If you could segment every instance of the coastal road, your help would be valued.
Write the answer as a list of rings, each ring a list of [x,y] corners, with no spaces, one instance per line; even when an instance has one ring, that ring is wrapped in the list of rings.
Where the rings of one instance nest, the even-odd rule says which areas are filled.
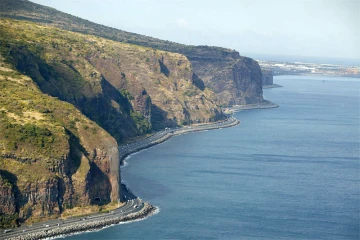
[[[139,212],[144,206],[144,202],[138,198],[128,199],[124,205],[108,213],[103,213],[93,214],[82,217],[77,217],[65,219],[58,219],[41,222],[28,226],[23,226],[14,229],[10,232],[4,233],[3,230],[0,234],[0,238],[1,240],[5,239],[14,238],[25,234],[34,233],[45,230],[48,231],[58,228],[70,226],[77,223],[88,223],[95,222],[103,220],[110,218],[120,217],[125,216],[129,214]],[[131,198],[130,196],[126,198]]]
[[[225,120],[212,123],[195,125],[178,128],[167,128],[152,135],[148,137],[134,142],[129,144],[121,145],[119,148],[119,157],[122,161],[126,156],[130,154],[157,144],[162,142],[167,139],[173,136],[183,134],[190,132],[201,131],[215,129],[219,129],[236,125],[240,122],[237,119],[231,116]]]

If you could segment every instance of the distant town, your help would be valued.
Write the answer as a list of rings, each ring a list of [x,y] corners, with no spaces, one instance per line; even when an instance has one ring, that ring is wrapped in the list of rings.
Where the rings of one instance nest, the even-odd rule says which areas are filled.
[[[346,66],[330,64],[319,64],[313,63],[295,62],[293,63],[289,62],[269,61],[265,61],[257,60],[261,68],[265,70],[271,70],[274,76],[279,75],[324,75],[328,76],[351,77],[355,77],[360,78],[360,66]]]

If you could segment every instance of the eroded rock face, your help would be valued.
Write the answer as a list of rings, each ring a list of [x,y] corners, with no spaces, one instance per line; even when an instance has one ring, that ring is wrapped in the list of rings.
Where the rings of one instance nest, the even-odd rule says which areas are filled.
[[[191,63],[184,55],[117,43],[113,43],[116,47],[111,51],[104,47],[102,54],[95,54],[90,57],[89,61],[104,77],[112,86],[114,89],[118,89],[123,95],[127,97],[131,104],[131,109],[142,114],[155,130],[167,127],[173,127],[179,125],[200,122],[207,122],[216,120],[222,118],[222,113],[214,95],[209,89],[206,90],[203,82],[194,73]],[[109,44],[108,48],[114,47]]]
[[[224,106],[240,104],[245,104],[260,103],[263,101],[262,92],[262,74],[259,66],[257,62],[250,58],[244,57],[240,57],[238,53],[234,52],[233,54],[224,54],[226,57],[217,58],[204,56],[200,57],[194,57],[190,58],[193,65],[194,71],[204,82],[206,87],[211,88],[217,96],[220,103]]]
[[[272,70],[262,69],[262,82],[263,86],[266,85],[273,85],[273,75]]]
[[[18,204],[17,200],[15,196],[16,188],[11,182],[10,178],[14,179],[14,176],[10,173],[0,169],[0,229],[12,227],[16,225],[16,222],[18,218],[17,205]]]
[[[21,203],[19,207],[19,218],[25,220],[31,216],[47,216],[60,214],[61,210],[61,206],[60,201],[61,201],[59,185],[59,180],[56,178],[50,178],[52,179],[47,179],[42,182],[38,182],[18,183],[25,186],[21,186],[20,197],[18,200]]]
[[[3,174],[2,176],[2,170],[0,173],[0,215],[10,214],[14,214],[16,211],[16,203],[15,198],[13,185],[10,183],[8,179],[7,180]]]

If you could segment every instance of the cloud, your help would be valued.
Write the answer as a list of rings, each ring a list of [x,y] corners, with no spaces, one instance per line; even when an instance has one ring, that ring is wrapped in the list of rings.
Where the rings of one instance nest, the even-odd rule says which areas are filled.
[[[183,28],[187,28],[188,24],[189,25],[187,21],[185,19],[179,18],[181,19],[177,19],[176,22],[178,26],[178,27]]]

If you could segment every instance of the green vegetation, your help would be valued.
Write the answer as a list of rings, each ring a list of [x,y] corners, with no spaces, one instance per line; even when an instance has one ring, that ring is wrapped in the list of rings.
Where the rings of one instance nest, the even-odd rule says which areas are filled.
[[[36,147],[40,148],[51,149],[54,138],[50,130],[46,128],[37,126],[33,124],[27,123],[23,125],[10,123],[6,118],[6,121],[4,112],[0,118],[1,118],[0,122],[0,126],[3,130],[3,134],[4,138],[8,140],[7,145],[10,150],[16,150],[18,147],[18,142],[22,142],[34,145]]]
[[[131,94],[127,89],[120,89],[120,91],[121,95],[127,98],[129,102],[130,101],[135,99],[134,98]]]
[[[16,226],[17,226],[16,221],[18,217],[18,214],[11,214],[7,215],[8,214],[4,215],[0,215],[0,229],[3,229],[12,228]]]
[[[144,116],[140,113],[135,111],[131,111],[130,113],[131,117],[135,122],[137,126],[141,133],[146,133],[150,131],[151,125]]]

